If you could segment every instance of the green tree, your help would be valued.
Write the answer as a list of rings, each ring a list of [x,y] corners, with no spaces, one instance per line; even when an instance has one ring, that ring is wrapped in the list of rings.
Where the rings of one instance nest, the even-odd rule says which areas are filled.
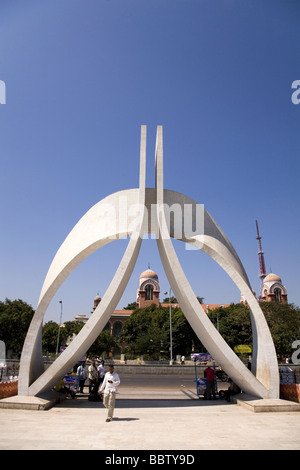
[[[107,331],[102,331],[95,341],[89,349],[88,354],[94,356],[99,356],[105,353],[108,355],[112,348],[117,347],[117,340]],[[56,353],[58,335],[59,325],[53,321],[48,321],[43,327],[42,342],[44,354],[49,353]],[[67,321],[62,325],[60,329],[59,348],[67,345],[68,339],[74,335],[77,335],[84,326],[84,323],[76,321]]]
[[[75,334],[76,336],[79,332],[83,328],[84,324],[83,322],[75,321],[66,321],[61,328],[60,332],[60,336],[61,340],[60,341],[60,345],[66,345],[68,338],[69,338]]]
[[[252,334],[250,312],[249,307],[241,303],[236,304],[232,304],[228,307],[224,308],[220,307],[209,312],[208,315],[215,327],[219,326],[219,331],[221,335],[232,349],[241,344],[252,345]]]
[[[6,347],[6,351],[11,350],[16,354],[22,350],[27,332],[34,313],[33,307],[20,299],[12,301],[6,298],[4,303],[0,301],[0,340],[4,341]]]
[[[193,351],[200,352],[204,352],[205,349],[184,315],[179,307],[172,312],[172,332],[173,354],[173,358],[177,355],[183,355],[187,356]]]
[[[52,321],[49,321],[43,325],[42,336],[42,346],[43,352],[44,354],[49,353],[54,353],[56,352],[57,342],[58,336],[59,326],[56,322]],[[62,342],[60,337],[59,347],[61,346]]]
[[[169,358],[170,352],[170,316],[169,307],[162,308],[153,304],[145,308],[135,310],[130,317],[124,324],[120,337],[120,342],[127,344],[126,352],[135,355],[148,355],[150,359],[158,359],[159,356]],[[173,357],[177,354],[183,354],[188,355],[195,347],[199,353],[203,349],[202,345],[184,316],[180,308],[171,308],[172,324],[172,343]]]
[[[261,302],[260,306],[264,314],[267,321],[277,354],[282,355],[293,353],[292,345],[293,341],[300,339],[300,309],[291,304],[283,304],[275,302]],[[207,314],[217,328],[217,319],[219,326],[219,332],[232,349],[240,344],[252,345],[252,331],[250,313],[249,307],[243,304],[237,303],[225,308],[217,308]]]
[[[130,303],[125,307],[122,308],[125,310],[135,310],[136,308],[136,301]]]
[[[126,343],[127,345],[126,351],[134,355],[139,355],[148,353],[152,356],[158,355],[161,348],[161,343],[166,344],[165,323],[167,319],[165,312],[166,309],[160,308],[153,304],[142,309],[137,309],[133,312],[128,320],[124,324],[119,339],[119,343]]]
[[[275,302],[263,302],[260,304],[266,318],[274,343],[277,354],[282,356],[291,354],[295,351],[292,348],[292,343],[296,340],[300,340],[300,309],[292,304],[283,304]]]
[[[162,302],[163,303],[170,303],[170,302],[174,304],[174,303],[177,304],[178,302],[176,298],[177,297],[172,296],[170,297],[165,297]]]
[[[105,352],[106,356],[108,356],[112,349],[116,348],[118,345],[116,338],[110,334],[110,332],[106,330],[105,330],[100,333],[100,334],[95,341],[91,346],[89,349],[88,354],[90,356],[102,356]]]
[[[56,353],[58,334],[59,324],[53,321],[49,321],[43,325],[42,340],[42,346],[44,354],[49,353]],[[77,335],[84,325],[84,323],[76,321],[67,321],[62,325],[61,325],[59,337],[59,343],[58,347],[66,346],[69,338],[73,336],[73,334]]]

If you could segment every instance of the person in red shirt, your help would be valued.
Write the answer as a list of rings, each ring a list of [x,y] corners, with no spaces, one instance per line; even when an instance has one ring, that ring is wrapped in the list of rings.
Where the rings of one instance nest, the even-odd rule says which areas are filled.
[[[213,399],[216,399],[215,388],[215,373],[214,369],[211,368],[209,363],[208,362],[207,367],[204,371],[204,377],[207,379],[206,384],[206,389],[204,397],[204,399],[211,399],[211,394],[213,397]]]

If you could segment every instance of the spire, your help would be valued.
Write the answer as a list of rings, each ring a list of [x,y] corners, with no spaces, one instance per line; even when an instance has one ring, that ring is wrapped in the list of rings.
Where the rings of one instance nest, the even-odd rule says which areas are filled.
[[[259,260],[260,272],[259,276],[261,279],[261,284],[263,284],[263,280],[266,276],[266,271],[264,257],[264,252],[262,251],[261,238],[262,238],[259,233],[258,224],[257,219],[256,221],[257,236],[256,238],[258,241],[258,246],[259,250],[258,252]]]

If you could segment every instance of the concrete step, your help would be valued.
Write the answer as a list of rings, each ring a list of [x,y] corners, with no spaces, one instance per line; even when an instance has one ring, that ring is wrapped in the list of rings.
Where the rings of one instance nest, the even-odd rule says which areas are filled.
[[[245,408],[255,413],[260,412],[275,412],[300,411],[300,403],[295,402],[281,399],[263,399],[245,394],[243,393],[232,397],[232,401]]]

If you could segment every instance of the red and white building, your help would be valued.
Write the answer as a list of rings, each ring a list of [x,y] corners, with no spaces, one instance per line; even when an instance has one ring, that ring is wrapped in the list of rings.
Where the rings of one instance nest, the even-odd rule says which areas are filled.
[[[140,275],[136,299],[136,308],[143,308],[149,306],[154,303],[156,306],[169,307],[170,303],[161,303],[159,298],[160,290],[158,275],[154,271],[149,268]],[[122,329],[124,322],[129,318],[133,311],[134,310],[115,310],[109,320],[104,330],[109,330],[113,336],[118,337]],[[226,307],[230,304],[201,304],[202,307],[207,314],[209,311],[219,307]],[[85,315],[77,315],[74,320],[86,323],[89,318]],[[93,312],[101,301],[100,295],[97,295],[94,300]],[[172,303],[170,307],[174,308],[179,307],[179,304]]]

